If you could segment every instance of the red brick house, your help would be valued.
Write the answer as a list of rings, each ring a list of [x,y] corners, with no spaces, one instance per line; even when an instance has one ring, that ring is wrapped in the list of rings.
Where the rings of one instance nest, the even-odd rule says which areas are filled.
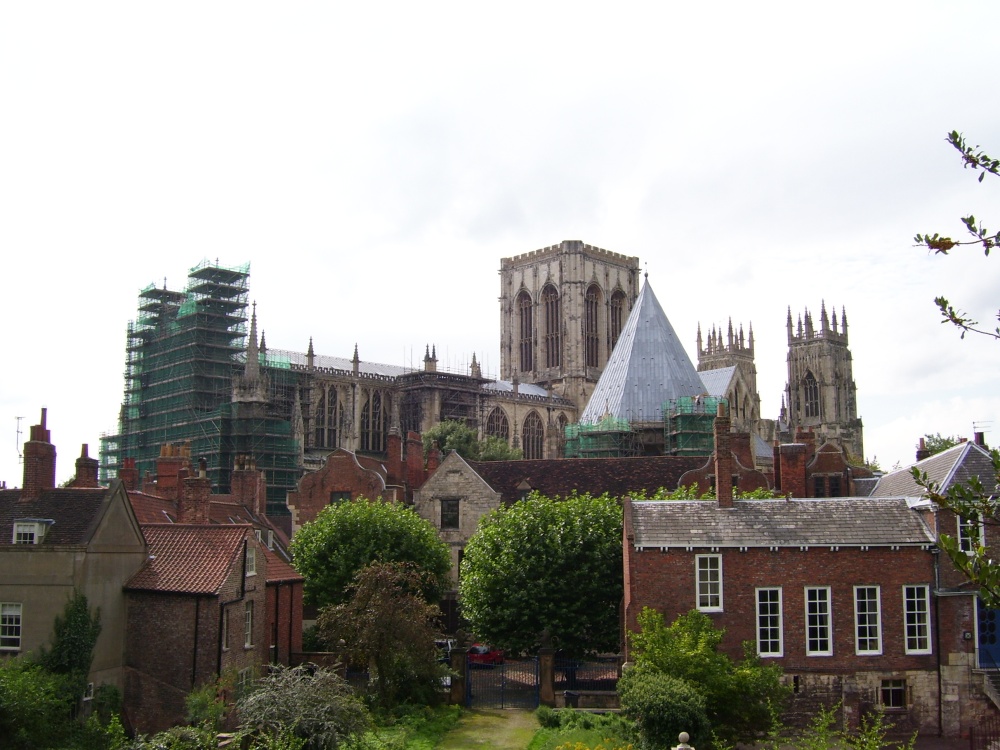
[[[976,624],[968,588],[936,548],[937,527],[944,514],[911,491],[907,497],[753,500],[733,501],[730,487],[722,480],[717,501],[624,502],[625,628],[634,632],[638,615],[645,606],[660,610],[667,622],[694,608],[705,613],[726,632],[722,647],[739,658],[743,641],[753,643],[762,659],[780,664],[793,688],[792,713],[840,702],[846,723],[855,725],[862,713],[881,705],[900,728],[959,737],[997,708],[986,698],[982,675],[976,672]],[[731,467],[723,460],[716,465],[716,477],[731,477]]]
[[[256,539],[252,527],[243,525],[164,524],[142,526],[150,549],[147,563],[124,585],[127,607],[125,692],[126,719],[137,732],[153,732],[184,721],[184,699],[190,691],[228,673],[240,680],[249,680],[256,668],[268,660],[267,580],[268,560],[265,547]]]

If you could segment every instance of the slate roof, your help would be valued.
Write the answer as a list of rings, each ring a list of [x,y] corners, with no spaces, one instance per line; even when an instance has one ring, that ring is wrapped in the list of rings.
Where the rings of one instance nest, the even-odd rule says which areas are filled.
[[[993,468],[988,451],[974,443],[965,442],[930,457],[914,464],[918,469],[927,474],[929,479],[939,484],[945,490],[953,483],[966,481],[974,476],[978,476],[982,479],[984,486],[988,486],[987,478],[993,476]],[[910,472],[911,466],[885,474],[878,483],[872,493],[872,497],[899,496],[922,497],[925,491],[916,484]]]
[[[0,490],[0,545],[11,545],[13,541],[13,523],[22,519],[50,519],[54,521],[47,531],[41,545],[80,545],[87,544],[96,526],[102,505],[110,490],[106,488],[80,488],[60,489],[45,490],[39,497],[25,501],[20,501],[22,489]]]
[[[867,498],[752,500],[735,501],[733,508],[720,508],[715,501],[672,501],[632,503],[633,546],[646,548],[707,547],[898,546],[926,545],[934,543],[934,537],[919,515],[903,497],[873,500]]]
[[[727,390],[736,370],[736,366],[730,366],[711,370],[699,371],[698,373],[703,384],[706,392],[709,396],[720,397],[725,397]]]
[[[703,467],[708,459],[704,457],[653,456],[649,457],[615,458],[555,459],[480,462],[468,461],[468,465],[495,491],[499,492],[504,503],[510,504],[520,499],[522,482],[548,496],[566,496],[575,491],[599,495],[605,493],[618,497],[640,490],[652,493],[661,487],[671,490],[677,488],[680,477],[687,471]]]
[[[240,564],[244,539],[253,531],[249,525],[211,525],[158,524],[141,526],[149,546],[149,557],[144,565],[123,587],[127,590],[136,590],[205,595],[217,594],[229,575],[233,565]]]
[[[606,416],[637,422],[658,422],[663,420],[662,406],[665,401],[682,397],[702,395],[705,391],[705,386],[657,300],[647,279],[625,324],[609,360],[580,419],[581,424],[597,424]]]

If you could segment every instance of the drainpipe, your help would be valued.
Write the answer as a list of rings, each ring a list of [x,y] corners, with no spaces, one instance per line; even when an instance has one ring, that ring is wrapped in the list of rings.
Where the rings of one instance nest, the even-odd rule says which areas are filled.
[[[197,672],[198,644],[198,638],[200,614],[200,608],[201,596],[195,597],[196,606],[194,620],[193,654],[192,663],[191,687],[194,688],[196,684]]]
[[[940,549],[934,545],[931,549],[934,573],[934,628],[937,675],[938,705],[938,737],[943,736],[943,697],[942,692],[943,688],[940,621],[940,597],[938,593],[940,586]]]

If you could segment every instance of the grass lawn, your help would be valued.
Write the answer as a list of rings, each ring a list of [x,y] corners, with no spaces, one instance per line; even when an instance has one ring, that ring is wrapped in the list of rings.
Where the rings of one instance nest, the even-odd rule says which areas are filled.
[[[454,728],[446,735],[438,746],[436,750],[466,750],[470,748],[481,748],[485,750],[526,750],[540,727],[532,711],[516,710],[473,710],[464,713]]]

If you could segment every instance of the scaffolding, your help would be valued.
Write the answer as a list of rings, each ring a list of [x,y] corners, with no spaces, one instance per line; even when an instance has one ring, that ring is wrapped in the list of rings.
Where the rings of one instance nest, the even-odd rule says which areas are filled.
[[[161,444],[189,443],[192,457],[205,458],[214,492],[228,493],[233,462],[237,453],[251,454],[267,477],[269,512],[286,513],[285,492],[296,484],[298,447],[291,432],[289,399],[294,400],[295,378],[287,368],[267,368],[270,392],[275,390],[275,402],[248,414],[246,405],[233,403],[233,378],[242,372],[246,334],[249,263],[229,268],[206,260],[190,269],[184,292],[149,286],[139,291],[138,316],[127,325],[125,389],[119,421],[119,434],[102,437],[101,460],[103,480],[110,480],[124,457],[134,458],[140,476],[155,472]]]
[[[607,416],[596,424],[569,424],[564,429],[564,458],[574,458],[634,457],[641,454],[641,442],[640,437],[627,420]]]
[[[664,451],[666,455],[689,456],[709,456],[714,450],[714,422],[719,404],[729,405],[725,398],[705,396],[684,397],[668,401],[663,405],[664,423]]]

